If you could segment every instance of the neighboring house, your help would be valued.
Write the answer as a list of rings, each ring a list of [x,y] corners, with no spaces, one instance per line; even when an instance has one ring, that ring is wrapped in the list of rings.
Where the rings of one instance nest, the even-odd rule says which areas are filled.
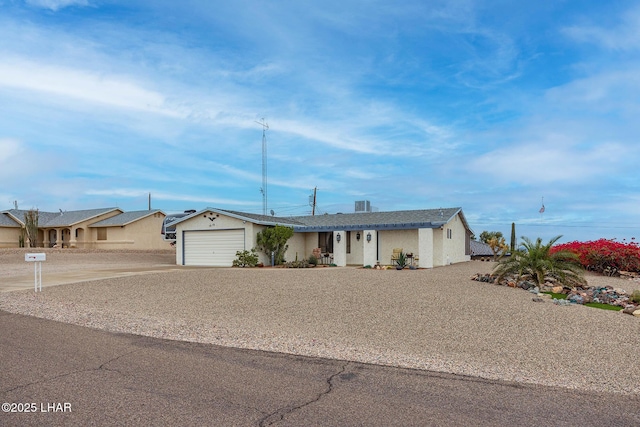
[[[57,213],[38,211],[38,235],[36,246],[45,247],[104,249],[169,249],[170,245],[165,241],[160,233],[165,215],[161,210],[155,210],[124,212],[118,208],[104,208],[99,209],[68,211]],[[26,210],[11,209],[6,211],[0,211],[0,247],[18,247],[21,231],[24,227],[25,216]]]
[[[4,212],[0,214],[0,247],[15,247],[19,246],[19,242],[21,237],[21,231],[22,227],[20,223],[12,217]]]
[[[471,253],[471,259],[479,259],[492,258],[494,255],[491,247],[487,244],[480,241],[472,240],[470,241]]]
[[[392,264],[391,257],[395,248],[400,248],[406,253],[414,255],[410,260],[415,265],[427,268],[470,260],[470,238],[473,234],[460,208],[381,212],[372,212],[292,217],[288,218],[268,216],[211,208],[207,208],[176,220],[172,224],[176,230],[176,261],[178,265],[231,266],[237,251],[248,250],[255,247],[257,233],[270,226],[281,225],[293,227],[294,235],[289,241],[285,259],[290,260],[307,258],[319,247],[324,263],[332,262],[339,266],[352,265],[374,265],[378,262],[383,265]],[[271,261],[265,254],[260,253],[260,261],[268,265]]]
[[[471,240],[471,259],[476,260],[476,259],[487,260],[493,260],[494,254],[489,244],[479,241]],[[502,251],[498,251],[496,256],[498,257],[502,256]],[[504,255],[508,256],[511,254],[507,253]]]

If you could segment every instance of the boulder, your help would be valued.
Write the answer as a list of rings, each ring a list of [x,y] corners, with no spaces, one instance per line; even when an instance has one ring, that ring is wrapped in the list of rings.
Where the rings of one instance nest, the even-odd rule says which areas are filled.
[[[552,289],[552,293],[554,293],[558,294],[563,292],[563,287],[561,286],[554,286]]]

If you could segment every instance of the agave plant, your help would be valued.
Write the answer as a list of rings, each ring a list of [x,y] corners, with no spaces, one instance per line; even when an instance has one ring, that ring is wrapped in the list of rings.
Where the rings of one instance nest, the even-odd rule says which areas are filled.
[[[587,283],[583,275],[584,269],[580,264],[577,255],[568,251],[550,252],[551,247],[563,236],[557,236],[551,239],[547,244],[543,244],[540,237],[533,241],[523,236],[522,241],[523,248],[516,251],[507,259],[501,261],[494,269],[498,282],[508,276],[515,276],[519,278],[527,278],[540,285],[544,284],[547,278],[554,278],[558,283],[571,287]]]
[[[400,252],[398,255],[398,257],[396,260],[397,269],[404,269],[407,265],[407,258],[405,253],[404,252]]]

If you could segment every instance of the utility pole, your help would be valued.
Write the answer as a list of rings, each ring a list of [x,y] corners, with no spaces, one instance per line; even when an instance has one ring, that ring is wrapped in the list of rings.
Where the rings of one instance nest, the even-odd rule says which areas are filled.
[[[267,216],[267,147],[266,132],[269,128],[268,124],[265,121],[263,117],[260,122],[256,121],[257,124],[261,125],[263,129],[262,138],[262,186],[260,190],[262,194],[263,202],[263,215]]]
[[[315,215],[316,201],[317,187],[314,187],[313,199],[312,212],[312,216],[314,216]]]

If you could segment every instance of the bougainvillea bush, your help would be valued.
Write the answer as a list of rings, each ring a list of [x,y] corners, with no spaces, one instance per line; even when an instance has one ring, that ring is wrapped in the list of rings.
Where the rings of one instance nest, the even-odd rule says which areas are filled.
[[[594,241],[580,242],[576,241],[553,246],[551,252],[567,250],[577,254],[581,263],[586,269],[602,273],[608,269],[615,269],[621,271],[625,271],[640,272],[640,245],[634,241],[628,242],[605,239],[600,239]]]

